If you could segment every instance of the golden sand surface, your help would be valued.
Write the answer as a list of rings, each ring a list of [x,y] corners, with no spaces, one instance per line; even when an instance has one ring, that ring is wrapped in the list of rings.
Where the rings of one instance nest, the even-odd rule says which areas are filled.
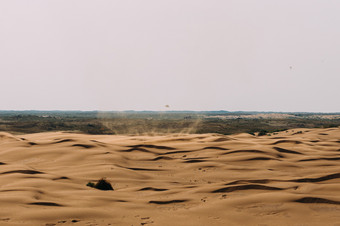
[[[258,137],[247,134],[240,134],[227,136],[215,134],[174,134],[155,136],[87,135],[60,132],[19,135],[14,136],[8,133],[0,133],[0,225],[42,225],[46,226],[59,225],[144,225],[148,226],[161,225],[262,225],[340,225],[340,127],[327,129],[297,129],[280,132],[275,135]],[[95,182],[104,177],[112,184],[114,191],[104,191],[86,186],[89,181]]]

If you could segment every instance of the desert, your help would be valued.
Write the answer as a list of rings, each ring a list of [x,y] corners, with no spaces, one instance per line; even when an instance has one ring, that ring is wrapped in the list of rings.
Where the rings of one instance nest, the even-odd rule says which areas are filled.
[[[0,225],[185,225],[340,225],[340,164],[340,127],[334,128],[292,129],[263,136],[256,136],[245,133],[231,135],[203,134],[129,135],[94,135],[65,132],[48,132],[29,134],[15,134],[0,132]],[[95,183],[102,178],[112,184],[113,190],[102,190],[87,186],[89,182]]]
[[[0,226],[340,226],[340,102],[336,99],[340,98],[340,1],[321,1],[219,0],[215,1],[197,0],[132,0],[126,1],[94,0],[0,0]]]

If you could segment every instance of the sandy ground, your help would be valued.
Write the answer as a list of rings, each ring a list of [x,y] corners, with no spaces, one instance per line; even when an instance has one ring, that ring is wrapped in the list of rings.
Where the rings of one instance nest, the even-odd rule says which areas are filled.
[[[340,127],[329,129],[298,129],[281,132],[276,135],[259,137],[243,134],[228,136],[214,134],[151,136],[115,136],[87,135],[64,133],[44,133],[13,136],[7,133],[0,133],[0,225],[135,225],[262,225],[340,225]],[[90,181],[95,181],[104,177],[112,184],[114,191],[104,191],[85,186]]]

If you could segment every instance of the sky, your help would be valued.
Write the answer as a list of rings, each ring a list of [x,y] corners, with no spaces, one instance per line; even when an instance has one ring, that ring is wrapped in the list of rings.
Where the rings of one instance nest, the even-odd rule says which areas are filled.
[[[0,110],[99,110],[103,111],[120,110],[203,110],[313,112],[340,112],[340,1],[336,0],[185,0],[42,0],[0,0]]]

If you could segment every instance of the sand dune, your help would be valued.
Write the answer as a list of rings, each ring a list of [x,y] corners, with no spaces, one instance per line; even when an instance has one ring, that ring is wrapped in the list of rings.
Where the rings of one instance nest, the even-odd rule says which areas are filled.
[[[298,129],[281,132],[275,135],[258,137],[247,134],[226,136],[215,134],[184,135],[178,134],[159,136],[125,136],[89,135],[66,133],[44,133],[13,136],[7,133],[0,133],[0,225],[240,225],[340,225],[340,128],[328,129]],[[111,183],[114,190],[104,191],[86,186],[88,182],[94,182],[104,177]]]

